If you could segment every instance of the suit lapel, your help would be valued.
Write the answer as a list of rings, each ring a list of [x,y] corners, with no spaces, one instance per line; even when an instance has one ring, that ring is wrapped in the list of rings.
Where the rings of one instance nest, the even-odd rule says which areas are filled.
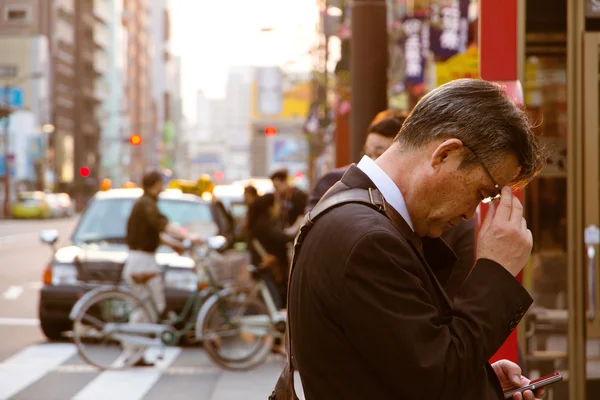
[[[440,277],[447,277],[447,270],[451,272],[453,266],[456,261],[456,257],[451,249],[446,245],[442,239],[438,239],[424,238],[423,240],[415,234],[404,219],[394,208],[387,204],[386,213],[389,219],[393,222],[400,234],[407,239],[414,251],[418,257],[441,297],[448,307],[450,308],[451,302],[436,274],[440,273]],[[352,164],[337,184],[332,187],[329,193],[333,193],[350,188],[375,189],[376,187],[369,177],[354,164]]]
[[[412,246],[414,251],[417,255],[426,271],[440,295],[448,307],[451,307],[451,302],[439,280],[435,272],[435,269],[429,264],[428,259],[431,259],[437,263],[432,266],[434,267],[438,267],[444,259],[436,256],[434,257],[426,257],[423,248],[423,242],[410,228],[404,219],[393,207],[389,206],[386,210],[388,217],[392,220],[399,231],[409,242]],[[436,249],[447,255],[449,251],[452,255],[454,254],[441,239],[428,239],[428,242],[432,240],[436,240]],[[454,261],[457,259],[454,256]],[[449,267],[444,266],[444,269]]]

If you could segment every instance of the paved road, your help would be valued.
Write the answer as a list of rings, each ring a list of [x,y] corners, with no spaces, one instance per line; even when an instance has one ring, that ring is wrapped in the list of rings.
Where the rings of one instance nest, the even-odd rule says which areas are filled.
[[[265,400],[270,393],[283,364],[282,358],[275,357],[259,368],[250,372],[238,373],[222,371],[214,366],[199,347],[175,347],[166,349],[164,360],[156,367],[140,368],[132,370],[102,373],[86,365],[76,353],[74,345],[68,341],[60,343],[48,343],[38,328],[37,311],[38,292],[43,269],[50,259],[50,248],[39,241],[39,230],[44,229],[58,229],[61,236],[60,242],[65,242],[77,221],[73,219],[38,221],[0,221],[0,399],[39,400],[64,400],[68,399],[87,400],[103,399],[120,400],[188,399],[203,400]]]

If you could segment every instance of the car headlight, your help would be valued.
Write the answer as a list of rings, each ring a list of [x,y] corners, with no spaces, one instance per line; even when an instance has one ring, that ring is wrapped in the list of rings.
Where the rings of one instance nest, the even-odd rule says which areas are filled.
[[[181,269],[168,269],[165,274],[164,281],[165,279],[165,287],[184,290],[193,291],[197,288],[198,280],[194,271],[195,270]]]
[[[52,285],[72,285],[77,283],[77,272],[76,267],[72,265],[59,264],[52,266]]]

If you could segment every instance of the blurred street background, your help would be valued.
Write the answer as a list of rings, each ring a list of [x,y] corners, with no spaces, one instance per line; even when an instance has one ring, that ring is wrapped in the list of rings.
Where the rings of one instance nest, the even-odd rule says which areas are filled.
[[[524,107],[542,141],[554,151],[545,170],[519,194],[535,241],[532,257],[519,278],[536,301],[515,332],[494,357],[517,360],[531,378],[562,370],[566,379],[549,390],[548,399],[597,400],[600,396],[600,265],[598,243],[588,233],[600,224],[600,1],[596,0],[118,0],[0,0],[0,329],[0,400],[127,399],[267,399],[283,366],[283,357],[272,353],[263,364],[244,372],[230,372],[213,363],[200,344],[184,343],[166,348],[165,358],[152,367],[102,372],[85,363],[75,349],[68,313],[90,282],[100,283],[126,259],[125,224],[145,171],[159,169],[168,188],[159,205],[177,222],[210,224],[206,237],[225,237],[219,274],[224,281],[252,282],[251,261],[244,232],[248,202],[243,189],[251,184],[260,196],[274,191],[271,173],[287,169],[287,184],[307,194],[324,173],[360,160],[369,123],[383,110],[408,113],[431,89],[458,78],[479,78],[500,83],[515,102]],[[186,295],[204,282],[182,257],[162,248],[163,267],[172,272],[166,289]],[[100,262],[80,263],[90,252],[100,253]],[[478,218],[488,210],[482,206]]]

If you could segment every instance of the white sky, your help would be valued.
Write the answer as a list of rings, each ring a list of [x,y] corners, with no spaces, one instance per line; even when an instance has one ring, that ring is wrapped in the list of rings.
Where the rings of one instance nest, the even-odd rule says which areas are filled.
[[[197,90],[202,90],[208,97],[222,97],[228,68],[232,66],[263,65],[279,65],[293,61],[300,61],[286,68],[310,70],[312,61],[307,53],[315,43],[319,12],[315,0],[169,0],[171,16],[171,51],[182,58],[182,77],[184,114],[191,120],[195,120],[196,96]],[[260,32],[262,27],[274,28],[272,32]]]

